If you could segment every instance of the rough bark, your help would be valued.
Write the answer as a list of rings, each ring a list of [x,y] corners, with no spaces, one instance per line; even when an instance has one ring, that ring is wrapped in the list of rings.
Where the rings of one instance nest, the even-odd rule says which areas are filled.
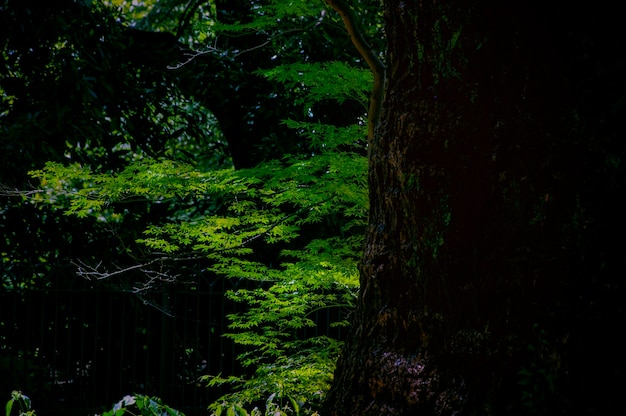
[[[575,308],[572,297],[582,291],[584,277],[571,260],[582,260],[584,248],[573,242],[584,234],[571,220],[581,213],[579,184],[586,183],[580,165],[585,149],[597,149],[598,143],[583,143],[583,126],[575,125],[583,95],[573,86],[585,84],[574,64],[588,58],[580,48],[589,34],[577,31],[577,21],[551,20],[557,15],[548,7],[479,4],[385,0],[388,79],[381,120],[370,149],[370,217],[361,269],[361,290],[352,330],[338,365],[323,415],[375,415],[538,414],[570,404],[576,390],[568,380],[555,387],[558,379],[568,376],[572,358],[567,355],[575,318],[563,318]]]

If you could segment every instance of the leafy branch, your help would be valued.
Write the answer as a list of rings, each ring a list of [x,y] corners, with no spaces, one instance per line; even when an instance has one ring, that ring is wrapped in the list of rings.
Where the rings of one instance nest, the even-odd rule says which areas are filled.
[[[375,129],[379,122],[380,118],[384,90],[384,86],[386,79],[386,70],[384,65],[365,39],[363,32],[357,23],[356,18],[351,6],[345,0],[325,0],[341,17],[352,42],[356,48],[368,65],[374,77],[374,82],[370,98],[368,117],[368,136],[370,143],[373,138]]]

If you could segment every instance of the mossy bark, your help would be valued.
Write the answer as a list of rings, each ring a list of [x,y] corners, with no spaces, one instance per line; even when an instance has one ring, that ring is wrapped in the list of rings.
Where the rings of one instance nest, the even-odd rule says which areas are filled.
[[[514,10],[507,5],[484,2],[423,2],[385,0],[388,78],[381,120],[370,149],[370,220],[361,267],[361,291],[352,331],[337,366],[334,382],[323,415],[365,415],[540,414],[565,406],[576,393],[567,379],[572,363],[568,341],[577,325],[574,317],[563,318],[575,310],[574,293],[584,293],[584,278],[573,259],[582,261],[584,248],[578,244],[585,231],[574,227],[572,220],[583,213],[581,198],[588,197],[576,184],[586,183],[579,165],[586,151],[598,150],[599,144],[586,139],[585,126],[575,129],[582,96],[571,86],[585,83],[583,73],[572,64],[588,58],[579,47],[592,36],[567,20],[555,23],[556,9],[523,5]]]

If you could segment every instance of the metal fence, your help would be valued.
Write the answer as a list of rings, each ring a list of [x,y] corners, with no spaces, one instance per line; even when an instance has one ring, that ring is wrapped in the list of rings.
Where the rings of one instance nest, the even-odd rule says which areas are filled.
[[[0,399],[8,400],[11,390],[18,389],[31,397],[34,407],[39,415],[93,415],[109,408],[126,394],[139,393],[159,396],[169,405],[190,415],[206,413],[206,406],[222,392],[198,384],[198,377],[205,374],[231,374],[240,372],[235,361],[236,350],[231,341],[221,336],[227,324],[225,316],[235,311],[237,306],[225,299],[223,293],[233,285],[230,281],[220,278],[212,278],[199,283],[194,291],[184,287],[173,287],[157,292],[148,292],[138,295],[79,281],[70,288],[39,290],[0,290]]]

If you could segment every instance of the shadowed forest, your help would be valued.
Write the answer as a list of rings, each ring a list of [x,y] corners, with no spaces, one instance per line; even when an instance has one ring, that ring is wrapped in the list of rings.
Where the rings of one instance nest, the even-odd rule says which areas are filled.
[[[624,329],[624,139],[626,60],[617,12],[600,6],[514,5],[473,1],[466,4],[356,0],[64,1],[49,2],[0,0],[0,397],[8,415],[364,415],[595,415],[617,413],[625,386]]]

